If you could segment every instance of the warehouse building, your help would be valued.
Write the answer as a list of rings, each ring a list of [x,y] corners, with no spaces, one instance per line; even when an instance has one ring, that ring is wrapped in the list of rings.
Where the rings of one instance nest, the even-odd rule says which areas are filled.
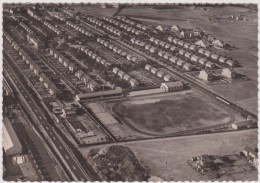
[[[176,91],[183,90],[183,83],[180,81],[175,81],[173,82],[167,82],[161,83],[160,89],[166,92]]]
[[[4,117],[3,120],[2,138],[3,147],[4,151],[7,156],[12,156],[22,154],[22,146],[13,128],[11,123],[7,117]]]

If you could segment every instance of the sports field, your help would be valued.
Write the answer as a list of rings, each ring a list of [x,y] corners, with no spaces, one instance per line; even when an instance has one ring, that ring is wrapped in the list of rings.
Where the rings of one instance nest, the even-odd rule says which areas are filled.
[[[145,133],[158,134],[168,134],[180,131],[202,127],[207,126],[222,124],[224,123],[233,122],[235,118],[233,114],[222,107],[217,106],[217,105],[208,99],[203,98],[202,96],[194,92],[192,93],[180,94],[176,94],[165,96],[155,97],[151,99],[147,99],[131,100],[120,103],[114,106],[114,110],[121,118],[125,119],[125,123],[129,125],[129,126]]]

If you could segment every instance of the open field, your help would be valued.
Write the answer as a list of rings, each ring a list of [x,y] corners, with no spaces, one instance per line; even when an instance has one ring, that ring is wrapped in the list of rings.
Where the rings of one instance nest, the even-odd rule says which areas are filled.
[[[238,154],[245,146],[257,142],[257,130],[247,130],[238,132],[226,133],[212,134],[192,136],[171,138],[159,139],[134,142],[120,143],[120,145],[125,145],[132,149],[136,155],[138,159],[150,168],[151,175],[155,175],[165,181],[211,181],[206,177],[201,177],[201,175],[190,167],[187,162],[191,157],[204,154],[224,156],[222,155]],[[257,181],[257,171],[246,172],[223,177],[220,180],[231,181]],[[81,148],[80,151],[86,156],[91,149],[92,148]],[[102,147],[108,145],[100,145]]]
[[[234,121],[234,117],[232,113],[226,110],[221,108],[214,103],[209,100],[204,98],[200,95],[194,92],[186,93],[185,94],[176,92],[171,95],[150,98],[125,101],[114,106],[113,111],[124,119],[125,119],[125,123],[130,125],[137,129],[146,133],[158,134],[167,134],[179,131],[183,131],[188,129],[192,129],[206,126],[215,125],[225,123],[230,123]]]

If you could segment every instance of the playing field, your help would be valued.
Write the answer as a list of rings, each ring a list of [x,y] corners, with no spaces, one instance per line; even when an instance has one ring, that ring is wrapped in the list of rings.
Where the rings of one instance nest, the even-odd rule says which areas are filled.
[[[138,130],[146,133],[159,134],[169,134],[174,132],[197,128],[212,125],[216,125],[230,122],[234,121],[234,117],[232,113],[228,112],[225,108],[217,106],[216,104],[198,94],[194,92],[193,93],[179,94],[175,94],[156,98],[148,99],[132,100],[123,102],[114,106],[114,110],[129,126]]]

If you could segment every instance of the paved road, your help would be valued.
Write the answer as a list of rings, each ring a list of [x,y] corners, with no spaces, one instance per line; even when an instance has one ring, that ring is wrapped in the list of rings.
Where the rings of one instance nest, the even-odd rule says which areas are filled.
[[[23,75],[19,74],[19,70],[13,66],[12,66],[8,64],[7,66],[7,62],[16,62],[11,58],[12,57],[5,52],[4,53],[4,69],[10,74],[11,78],[15,83],[18,89],[19,89],[19,93],[25,98],[32,112],[34,113],[41,125],[41,126],[55,146],[58,151],[70,168],[69,172],[70,170],[71,175],[75,181],[87,181],[85,180],[91,181],[91,178],[84,172],[83,172],[82,168],[77,161],[75,157],[64,144],[48,122],[45,118],[41,108],[39,106],[39,101],[35,101],[31,95],[30,94],[29,86],[25,85],[26,81],[21,79],[23,79]]]
[[[206,134],[192,135],[183,136],[173,137],[159,138],[147,139],[135,141],[119,142],[118,141],[117,145],[122,145],[133,144],[147,142],[155,142],[162,143],[163,141],[176,140],[181,139],[198,138],[204,137],[205,138],[215,136],[220,136],[222,133],[223,135],[232,133],[233,134],[241,134],[241,133],[250,131],[251,132],[257,132],[257,129],[246,129],[248,130],[243,130],[229,131],[225,132],[211,133]],[[98,144],[100,145],[95,145],[95,147],[105,146],[108,145],[112,145],[110,144]],[[257,139],[257,136],[256,137]],[[235,142],[235,139],[234,140]]]

